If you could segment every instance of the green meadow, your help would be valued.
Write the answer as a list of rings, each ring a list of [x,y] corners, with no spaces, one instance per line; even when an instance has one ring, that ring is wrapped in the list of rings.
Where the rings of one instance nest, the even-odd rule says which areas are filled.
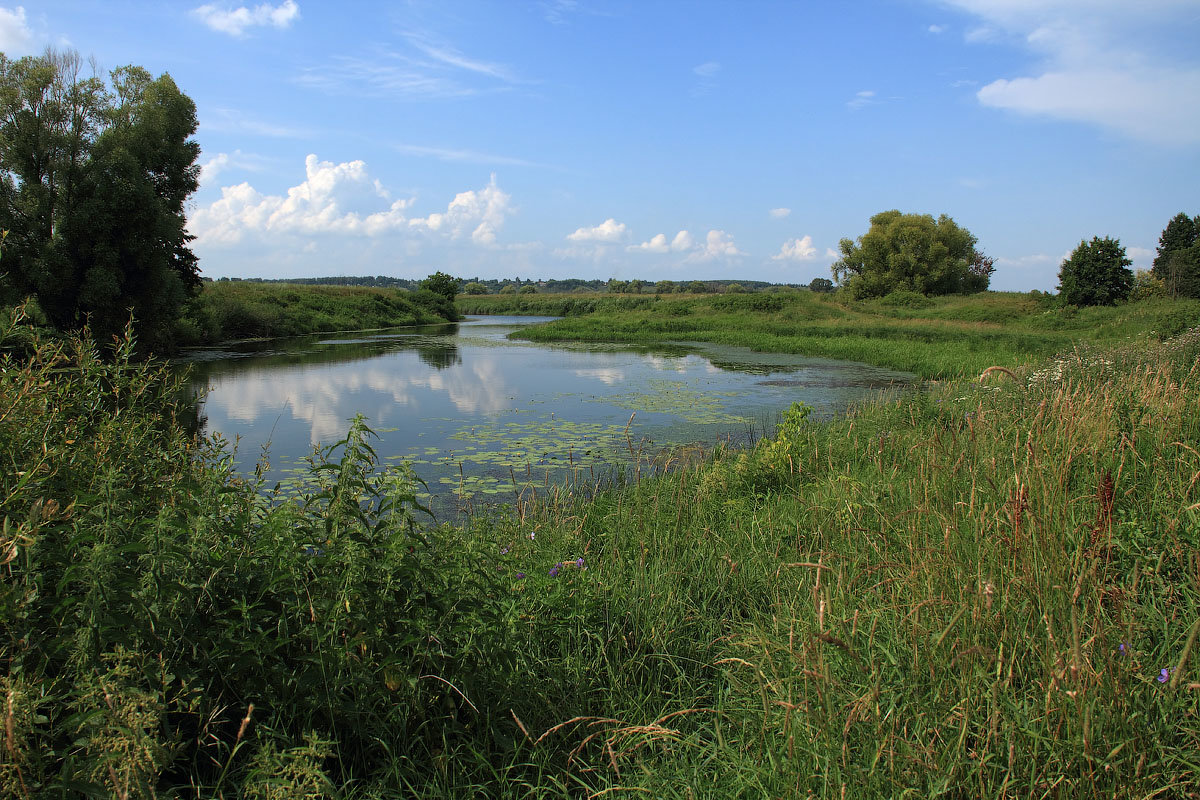
[[[765,352],[788,352],[859,361],[909,371],[930,379],[972,376],[991,366],[1015,367],[1033,360],[1047,358],[1079,341],[1111,345],[1143,334],[1163,339],[1178,334],[1200,319],[1200,301],[1160,299],[1113,306],[1073,307],[1043,293],[987,293],[934,297],[901,291],[875,300],[853,301],[840,294],[789,291],[774,293],[679,295],[500,295],[457,298],[458,310],[468,314],[547,314],[567,318],[529,331],[527,337],[536,341],[572,340],[647,343],[670,341],[701,341],[742,346]]]
[[[1200,303],[1152,301],[1076,311],[1024,294],[850,302],[809,292],[766,295],[460,298],[461,312],[566,314],[530,337],[638,342],[698,340],[869,361],[935,378],[918,390],[888,394],[820,424],[794,406],[773,436],[748,449],[676,454],[672,470],[637,480],[631,475],[576,493],[544,486],[505,511],[476,514],[458,527],[431,523],[410,469],[379,465],[368,420],[356,421],[341,444],[313,455],[304,492],[280,494],[233,470],[227,444],[188,437],[177,378],[132,358],[131,341],[103,359],[88,341],[40,338],[15,312],[0,332],[0,519],[0,653],[9,667],[1,685],[0,797],[508,798],[951,797],[1144,798],[1200,795]]]

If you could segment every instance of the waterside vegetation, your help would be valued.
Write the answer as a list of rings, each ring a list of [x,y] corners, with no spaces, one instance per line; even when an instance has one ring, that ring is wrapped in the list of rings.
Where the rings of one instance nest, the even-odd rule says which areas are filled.
[[[409,290],[344,286],[313,286],[258,282],[206,282],[196,297],[187,302],[177,328],[176,342],[183,345],[201,345],[236,339],[292,336],[306,334],[428,324],[457,320],[458,316],[451,301],[441,295],[425,289]]]
[[[1058,355],[864,406],[835,421],[813,425],[797,407],[773,439],[579,501],[545,494],[502,516],[477,516],[458,528],[432,524],[416,503],[416,483],[405,468],[378,469],[365,422],[312,461],[313,490],[289,498],[235,474],[223,443],[194,441],[181,432],[178,387],[165,371],[133,361],[128,339],[106,360],[85,340],[42,340],[16,316],[3,327],[3,346],[29,356],[0,370],[0,519],[1,796],[242,797],[596,797],[631,792],[657,797],[816,796],[1138,797],[1200,793],[1200,651],[1200,331],[1069,348]],[[938,320],[936,305],[923,309],[922,325]]]
[[[645,296],[460,296],[456,303],[463,314],[541,314],[563,316],[563,320],[523,330],[520,335],[536,341],[612,341],[643,344],[674,341],[701,341],[748,347],[763,352],[785,352],[859,361],[913,372],[928,379],[976,376],[989,366],[1014,368],[1052,355],[1082,341],[1108,345],[1142,335],[1164,339],[1200,322],[1200,301],[1155,298],[1114,306],[1080,308],[1062,304],[1056,297],[1037,293],[983,293],[932,298],[911,292],[895,292],[874,300],[854,301],[843,293],[793,292],[724,295]]]

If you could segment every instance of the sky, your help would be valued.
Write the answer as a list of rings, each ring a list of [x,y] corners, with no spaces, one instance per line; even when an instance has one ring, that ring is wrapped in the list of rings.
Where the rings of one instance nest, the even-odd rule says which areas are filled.
[[[70,47],[106,71],[130,63],[170,76],[198,107],[201,183],[187,210],[203,275],[270,278],[368,274],[418,278],[439,270],[464,278],[743,279],[799,284],[830,275],[839,240],[865,234],[871,215],[889,209],[950,217],[976,235],[979,249],[996,259],[995,290],[1055,290],[1060,263],[1083,239],[1117,237],[1137,268],[1149,268],[1161,230],[1178,211],[1200,215],[1200,0],[911,0],[783,1],[551,0],[340,2],[269,0],[263,3],[42,0],[35,5],[0,5],[0,48],[9,58]]]

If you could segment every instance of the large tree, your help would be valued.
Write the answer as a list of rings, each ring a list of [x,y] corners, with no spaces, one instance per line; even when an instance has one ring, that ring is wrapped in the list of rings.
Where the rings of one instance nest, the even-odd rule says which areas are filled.
[[[942,215],[935,220],[931,215],[904,214],[897,210],[890,210],[871,216],[869,231],[856,240],[842,239],[839,245],[841,258],[831,266],[834,277],[856,298],[879,297],[894,291],[912,291],[927,295],[982,291],[987,288],[991,273],[991,263],[975,249],[976,239],[968,230],[959,226],[948,216]]]
[[[1061,265],[1059,290],[1063,299],[1069,304],[1081,306],[1100,305],[1112,305],[1129,297],[1133,284],[1133,274],[1128,267],[1133,263],[1117,239],[1092,237],[1091,242],[1082,241]]]
[[[1159,242],[1151,273],[1163,282],[1164,287],[1173,296],[1200,297],[1200,216],[1193,218],[1181,212],[1170,220],[1160,236]]]
[[[84,77],[79,55],[49,51],[45,55],[12,61],[0,54],[0,226],[10,232],[5,262],[9,294],[34,295],[51,323],[63,330],[89,324],[100,341],[119,331],[132,315],[142,345],[152,350],[169,347],[171,330],[183,300],[199,287],[197,262],[188,245],[183,205],[198,185],[198,145],[190,139],[197,126],[194,103],[165,74],[156,79],[139,66],[115,69],[107,82],[96,76]]]

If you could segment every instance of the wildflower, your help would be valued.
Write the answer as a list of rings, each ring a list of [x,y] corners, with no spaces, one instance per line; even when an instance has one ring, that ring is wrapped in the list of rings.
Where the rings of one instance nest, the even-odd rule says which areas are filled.
[[[563,564],[562,562],[558,562],[555,566],[550,569],[548,573],[550,577],[557,577],[561,568],[562,568]]]
[[[535,531],[530,531],[528,535],[529,540],[534,540],[535,538]]]
[[[516,573],[516,580],[521,580],[525,579],[526,575],[527,574],[523,572],[520,572]]]
[[[510,551],[509,547],[505,547],[500,550],[500,554],[503,556],[508,554]]]
[[[1119,645],[1119,651],[1123,656],[1128,654],[1127,644],[1123,642]]]
[[[1170,670],[1167,668],[1163,668],[1160,673],[1159,677],[1157,678],[1158,682],[1162,683],[1166,683],[1168,681],[1170,674]]]
[[[583,557],[579,557],[575,563],[576,567],[580,569],[585,569],[585,561]]]

